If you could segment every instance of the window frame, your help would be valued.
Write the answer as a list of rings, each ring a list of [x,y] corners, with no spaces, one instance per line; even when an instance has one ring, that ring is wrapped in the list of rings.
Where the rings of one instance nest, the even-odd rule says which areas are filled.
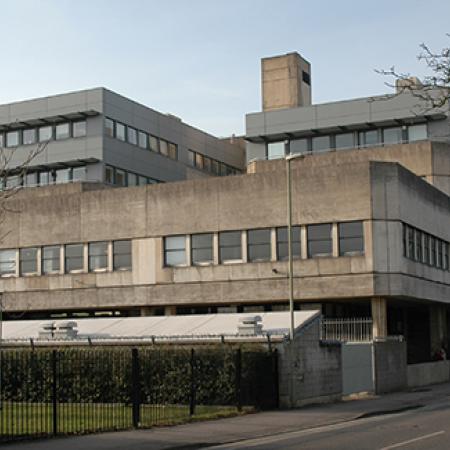
[[[109,241],[97,241],[93,242],[88,242],[88,272],[93,273],[104,272],[108,271],[109,263]],[[94,267],[92,260],[95,258],[104,258],[105,264],[98,267]],[[104,252],[98,254],[92,253],[93,246],[98,246],[100,245],[106,247]]]
[[[243,257],[242,234],[242,230],[230,230],[226,231],[219,232],[218,238],[219,242],[219,264],[228,264],[243,263]],[[240,252],[240,256],[237,260],[236,258],[232,259],[224,259],[222,253],[223,255],[223,249],[229,249],[231,248],[239,248]],[[227,235],[232,235],[230,234],[235,233],[239,235],[238,245],[229,245],[231,244],[223,245],[221,242],[221,238]]]
[[[188,267],[187,254],[186,235],[173,235],[171,236],[165,236],[163,244],[163,257],[164,267],[169,267],[173,268],[182,267]],[[184,253],[184,262],[177,264],[169,264],[167,259],[168,254],[173,254],[176,253]],[[170,240],[176,238],[183,238],[184,246],[185,247],[169,248],[168,249],[167,245]]]
[[[348,222],[342,222],[338,223],[338,239],[339,255],[340,257],[351,256],[361,256],[365,254],[364,228],[364,221],[350,221]],[[348,250],[344,251],[342,248],[344,247],[344,243],[352,240],[360,240],[362,245],[360,250]],[[360,234],[348,234],[347,236],[348,231],[344,231],[344,227],[350,224],[356,224],[360,225]]]
[[[208,266],[214,263],[214,233],[197,233],[191,235],[190,241],[191,251],[191,265],[196,266]],[[195,260],[194,254],[196,250],[211,250],[211,258],[206,260]],[[205,237],[210,235],[210,245],[206,246],[207,245],[199,245],[195,246],[194,242],[197,237]]]
[[[333,240],[332,223],[322,223],[320,224],[310,224],[306,226],[307,232],[307,254],[308,258],[314,258],[333,257]],[[329,238],[311,238],[311,230],[315,227],[325,227],[325,226],[329,227]],[[316,242],[329,242],[330,247],[329,252],[323,253],[312,253],[311,248],[311,244]]]
[[[132,240],[130,239],[123,239],[121,240],[116,240],[112,242],[112,258],[113,268],[112,266],[113,271],[131,271],[132,269]],[[119,257],[126,255],[125,256],[129,255],[129,265],[125,266],[119,266],[116,262],[116,256]],[[129,243],[129,252],[117,252],[116,249],[116,245],[125,242]]]

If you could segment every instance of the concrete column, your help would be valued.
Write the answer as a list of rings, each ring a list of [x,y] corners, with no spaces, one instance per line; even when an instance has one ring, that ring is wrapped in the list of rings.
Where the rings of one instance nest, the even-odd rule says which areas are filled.
[[[371,299],[371,303],[372,317],[373,324],[372,326],[373,338],[383,338],[387,336],[387,310],[386,299],[381,297],[375,297]]]
[[[42,275],[42,248],[40,247],[38,247],[37,252],[37,273],[38,275]]]
[[[60,247],[60,267],[59,274],[61,274],[61,275],[65,273],[65,247],[66,246],[62,245]]]
[[[338,257],[339,255],[339,241],[338,230],[338,226],[337,222],[332,224],[332,229],[331,233],[332,237],[332,256],[334,257]]]
[[[164,314],[167,315],[176,315],[176,307],[172,305],[168,306],[167,305],[164,309]]]
[[[277,261],[277,241],[276,228],[272,228],[271,231],[271,261]]]
[[[107,271],[111,272],[114,270],[113,263],[113,242],[109,240],[108,244],[107,263]]]
[[[192,266],[191,248],[191,237],[190,235],[186,235],[186,265],[190,266],[191,264]]]
[[[431,353],[434,354],[440,350],[441,346],[447,342],[447,329],[446,310],[445,305],[439,304],[433,304],[429,306],[430,316],[430,341]]]
[[[301,250],[301,259],[307,259],[308,255],[307,254],[307,227],[305,226],[301,226],[300,229]]]
[[[247,231],[243,230],[241,235],[242,255],[242,261],[243,263],[247,263],[248,261],[248,256],[247,237]]]
[[[89,272],[89,247],[87,243],[86,242],[83,246],[83,272]]]
[[[20,256],[19,249],[16,249],[15,252],[15,259],[16,263],[15,270],[15,275],[16,277],[20,276]]]
[[[214,265],[218,265],[219,263],[219,237],[218,233],[214,233],[213,236],[213,263]]]

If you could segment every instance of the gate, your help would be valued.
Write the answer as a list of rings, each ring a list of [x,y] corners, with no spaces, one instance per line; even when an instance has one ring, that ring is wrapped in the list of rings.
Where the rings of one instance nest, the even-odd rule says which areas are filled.
[[[342,343],[342,368],[343,390],[343,395],[348,395],[363,392],[375,392],[374,379],[373,352],[373,343]]]

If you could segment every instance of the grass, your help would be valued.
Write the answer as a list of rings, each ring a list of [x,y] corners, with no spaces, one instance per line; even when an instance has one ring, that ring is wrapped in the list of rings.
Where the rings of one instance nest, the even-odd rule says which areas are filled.
[[[131,405],[120,403],[103,404],[99,403],[63,403],[57,405],[57,428],[58,434],[77,434],[113,430],[131,429],[133,425]],[[22,437],[26,438],[53,435],[53,412],[52,405],[47,403],[29,403],[3,402],[0,412],[0,441],[10,440]],[[197,405],[193,417],[189,413],[189,405],[155,405],[145,404],[140,406],[140,427],[145,428],[160,425],[170,425],[199,420],[206,420],[231,416],[239,414],[237,408],[230,406],[215,406]],[[244,408],[243,412],[250,412],[253,408]]]

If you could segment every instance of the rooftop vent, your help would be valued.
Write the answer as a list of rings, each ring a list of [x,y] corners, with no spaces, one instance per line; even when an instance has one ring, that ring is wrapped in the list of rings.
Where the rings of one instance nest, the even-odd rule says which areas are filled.
[[[261,325],[262,320],[261,316],[248,316],[240,319],[238,326],[238,334],[244,336],[254,336],[262,334],[262,323]]]

